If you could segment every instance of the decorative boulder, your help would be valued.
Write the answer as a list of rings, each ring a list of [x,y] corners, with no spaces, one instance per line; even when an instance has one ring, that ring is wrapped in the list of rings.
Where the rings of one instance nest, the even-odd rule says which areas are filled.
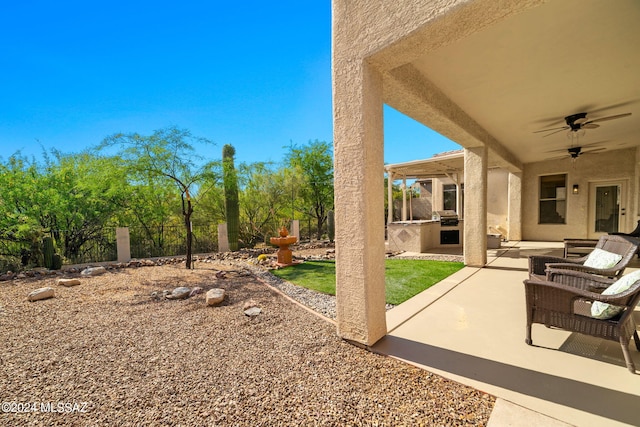
[[[259,305],[253,300],[248,300],[243,306],[243,308],[244,314],[250,317],[254,317],[261,313],[261,308],[257,306]]]
[[[253,307],[258,307],[258,303],[256,301],[252,300],[248,300],[248,301],[244,303],[243,308],[243,310],[246,310]]]
[[[252,307],[244,311],[245,316],[254,317],[260,314],[261,312],[261,308],[257,307]]]
[[[204,291],[202,287],[194,287],[191,291],[189,296],[191,297],[200,294],[204,292],[202,291]]]
[[[63,286],[68,287],[80,285],[81,283],[79,279],[64,279],[62,278],[57,280],[57,284]]]
[[[98,267],[93,267],[87,268],[80,273],[81,275],[86,276],[95,276],[100,275],[106,273],[106,269],[104,267],[100,266]]]
[[[188,287],[179,287],[174,289],[171,293],[171,294],[166,295],[167,300],[168,299],[184,299],[188,298],[192,290]]]
[[[222,303],[225,297],[225,289],[215,288],[210,290],[209,290],[206,295],[206,304],[209,306],[213,306]]]
[[[46,299],[54,297],[54,292],[53,288],[49,287],[43,287],[45,288],[40,288],[35,290],[30,293],[29,292],[28,299],[30,301],[34,301]]]

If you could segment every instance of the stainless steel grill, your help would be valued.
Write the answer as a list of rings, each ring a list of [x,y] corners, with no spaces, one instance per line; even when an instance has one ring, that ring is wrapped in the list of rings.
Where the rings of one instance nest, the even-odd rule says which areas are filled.
[[[440,211],[436,211],[437,218],[439,219],[441,226],[457,226],[459,221],[458,216],[456,212],[452,210],[444,210]]]

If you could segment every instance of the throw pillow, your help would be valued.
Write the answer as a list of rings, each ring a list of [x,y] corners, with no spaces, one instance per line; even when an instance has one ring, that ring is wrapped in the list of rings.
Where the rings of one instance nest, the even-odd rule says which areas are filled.
[[[640,269],[624,276],[615,282],[602,292],[602,295],[613,295],[621,293],[627,290],[640,279]],[[623,311],[623,307],[621,307],[598,301],[594,301],[591,307],[591,316],[597,319],[609,319],[614,317]]]
[[[610,268],[614,266],[622,259],[622,255],[617,254],[613,253],[597,248],[591,252],[586,260],[583,265],[594,268],[602,269],[606,269]]]

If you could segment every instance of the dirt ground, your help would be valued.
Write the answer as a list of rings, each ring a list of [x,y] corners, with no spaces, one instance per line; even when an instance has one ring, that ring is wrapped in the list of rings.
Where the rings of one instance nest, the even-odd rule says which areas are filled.
[[[337,338],[335,326],[290,301],[243,269],[226,263],[197,262],[194,270],[186,270],[182,264],[112,270],[101,276],[81,278],[81,285],[67,288],[56,284],[56,277],[0,282],[0,425],[131,425],[252,425],[486,425],[495,401],[493,397],[390,358],[371,353]],[[218,307],[206,306],[204,293],[185,300],[153,299],[150,294],[181,286],[226,289],[226,300]],[[25,299],[30,290],[46,286],[54,288],[56,295],[52,299],[30,302]],[[244,315],[243,306],[251,300],[263,310],[256,318]],[[225,271],[224,277],[216,278],[216,271]]]

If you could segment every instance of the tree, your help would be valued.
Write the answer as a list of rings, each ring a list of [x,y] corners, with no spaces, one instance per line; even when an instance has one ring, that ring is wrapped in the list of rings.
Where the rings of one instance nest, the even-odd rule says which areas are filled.
[[[316,219],[317,231],[317,238],[321,240],[323,226],[327,219],[327,213],[333,206],[333,163],[331,150],[331,146],[327,142],[315,140],[301,147],[292,146],[289,151],[290,165],[298,170],[304,179],[300,189],[300,195],[305,206]]]
[[[55,240],[55,246],[66,259],[72,262],[81,262],[88,246],[112,247],[112,243],[104,239],[104,228],[115,223],[117,217],[121,214],[126,200],[130,198],[131,189],[126,185],[125,172],[116,158],[99,157],[91,153],[65,154],[53,149],[50,153],[44,153],[44,162],[29,161],[17,155],[12,156],[6,164],[0,166],[0,186],[3,190],[0,200],[0,237],[4,247],[3,253],[22,254],[22,264],[42,265],[41,253],[42,238],[49,233]]]
[[[121,150],[120,156],[127,165],[131,178],[132,183],[137,184],[153,182],[168,182],[174,185],[180,195],[182,218],[186,233],[186,268],[192,268],[192,240],[191,217],[194,210],[196,194],[207,192],[200,185],[205,182],[215,182],[213,175],[213,162],[204,162],[203,157],[197,154],[192,143],[211,143],[206,139],[192,136],[188,130],[171,127],[157,130],[150,136],[144,136],[137,133],[125,134],[119,133],[106,138],[99,148],[103,149],[107,147],[120,146]]]
[[[223,146],[223,161],[222,159],[225,203],[225,214],[227,225],[227,230],[230,251],[238,251],[239,219],[239,211],[238,188],[237,176],[234,164],[235,148],[228,144]]]
[[[39,253],[34,253],[34,249],[38,252],[39,244],[43,234],[42,228],[33,213],[34,205],[33,196],[38,193],[40,174],[36,164],[31,163],[17,152],[9,158],[6,164],[0,164],[0,214],[0,271],[11,270],[17,270],[21,264],[38,264]],[[22,251],[22,260],[19,259]]]
[[[83,258],[82,254],[87,250],[85,244],[90,241],[94,245],[108,246],[109,244],[104,238],[104,227],[116,225],[116,219],[126,207],[126,203],[133,192],[126,179],[126,172],[123,168],[121,159],[113,157],[101,157],[91,153],[84,153],[65,155],[57,151],[53,151],[53,159],[47,155],[42,180],[44,187],[38,194],[37,204],[41,207],[40,220],[42,226],[52,233],[57,245],[67,259],[75,261]]]
[[[269,164],[259,162],[248,165],[242,164],[239,168],[242,192],[240,192],[241,208],[241,226],[240,230],[243,240],[250,245],[254,245],[260,241],[266,242],[268,235],[274,236],[278,228],[287,217],[289,203],[287,186],[283,184],[285,180],[285,169],[274,171]]]

